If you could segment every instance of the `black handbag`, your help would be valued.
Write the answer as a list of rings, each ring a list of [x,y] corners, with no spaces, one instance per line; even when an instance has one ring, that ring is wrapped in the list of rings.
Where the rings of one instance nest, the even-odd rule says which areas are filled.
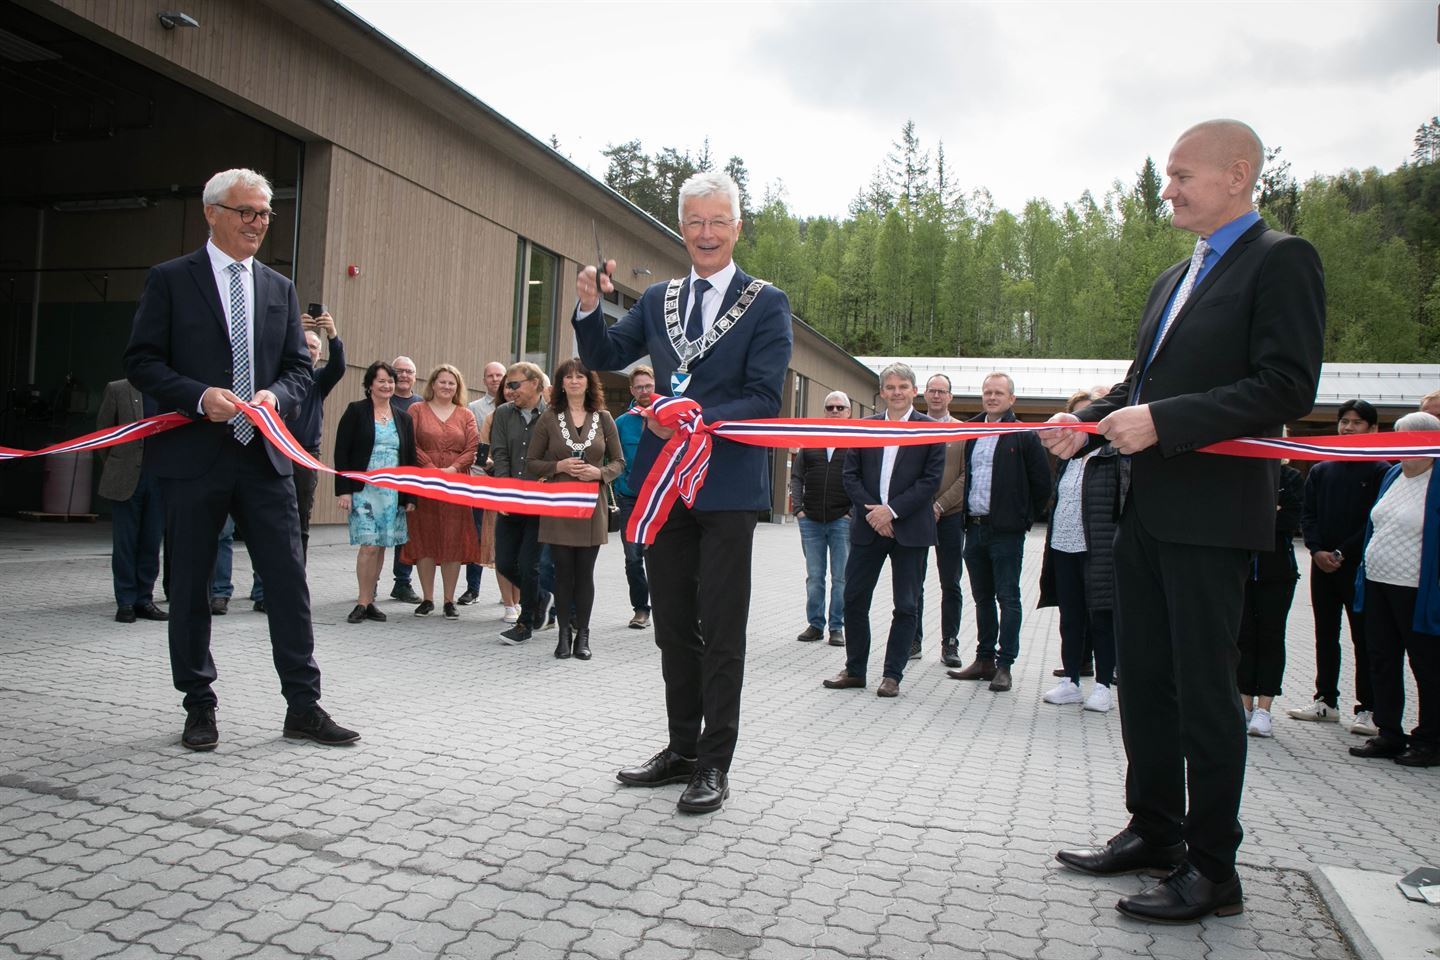
[[[611,485],[607,483],[605,486],[606,504],[608,508],[607,529],[608,533],[618,533],[622,531],[621,513]]]

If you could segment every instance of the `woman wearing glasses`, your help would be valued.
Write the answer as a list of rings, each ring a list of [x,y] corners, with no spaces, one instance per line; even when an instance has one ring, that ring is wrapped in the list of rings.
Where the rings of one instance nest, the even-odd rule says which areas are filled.
[[[391,406],[397,376],[391,365],[379,360],[368,367],[362,380],[366,397],[348,405],[337,426],[335,457],[336,469],[343,471],[360,471],[415,464],[414,430],[409,416]],[[358,600],[346,620],[355,625],[365,620],[385,621],[387,616],[375,606],[375,590],[387,547],[397,547],[408,540],[407,513],[415,508],[416,497],[336,475],[335,484],[338,508],[348,515],[350,542],[358,547],[356,566]]]
[[[532,479],[593,482],[608,486],[624,469],[624,455],[615,423],[607,410],[597,374],[586,369],[578,358],[569,359],[556,368],[547,410],[542,414],[530,440],[526,468]],[[603,490],[590,517],[582,520],[540,517],[539,542],[549,545],[555,568],[554,600],[558,618],[556,658],[590,660],[589,627],[595,596],[593,572],[600,545],[607,542],[608,499]]]
[[[416,565],[424,600],[413,611],[417,618],[434,613],[434,583],[437,564],[441,571],[444,618],[457,621],[456,588],[462,563],[480,561],[479,541],[468,507],[426,498],[418,504],[411,519],[410,538],[401,551],[401,562]],[[476,457],[480,441],[473,414],[468,409],[464,378],[455,366],[441,363],[430,373],[423,394],[423,402],[411,405],[409,413],[415,425],[416,465],[450,474],[467,474]]]

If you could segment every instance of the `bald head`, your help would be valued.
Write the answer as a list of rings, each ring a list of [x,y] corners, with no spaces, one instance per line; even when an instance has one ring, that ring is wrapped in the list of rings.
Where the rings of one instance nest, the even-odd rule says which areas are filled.
[[[1248,183],[1252,191],[1258,182],[1264,160],[1263,142],[1249,125],[1234,119],[1215,119],[1196,124],[1182,134],[1178,143],[1193,137],[1202,154],[1207,157],[1218,167],[1227,168],[1236,163],[1244,163],[1248,171]]]

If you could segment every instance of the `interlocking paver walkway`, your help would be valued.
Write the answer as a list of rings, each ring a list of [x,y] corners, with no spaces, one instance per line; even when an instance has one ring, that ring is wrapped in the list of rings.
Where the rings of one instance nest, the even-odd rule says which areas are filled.
[[[340,528],[317,529],[309,561],[326,707],[365,736],[355,748],[327,749],[279,737],[283,707],[269,657],[265,619],[239,600],[214,624],[222,743],[214,754],[190,755],[177,745],[183,715],[169,682],[164,624],[111,622],[107,527],[0,525],[0,957],[391,958],[852,958],[1349,957],[1307,873],[1321,863],[1405,870],[1439,850],[1434,773],[1351,759],[1343,749],[1358,740],[1335,726],[1278,721],[1275,740],[1251,742],[1240,866],[1248,898],[1243,916],[1174,929],[1133,923],[1112,909],[1117,896],[1141,888],[1140,878],[1098,880],[1059,870],[1051,857],[1059,845],[1104,840],[1124,822],[1119,718],[1040,704],[1059,654],[1054,611],[1032,611],[1041,537],[1032,533],[1025,566],[1026,626],[1012,694],[948,680],[935,655],[939,608],[929,604],[926,660],[912,665],[897,700],[819,687],[841,664],[841,651],[792,640],[803,626],[803,566],[794,526],[759,526],[742,735],[729,803],[721,814],[695,819],[674,812],[679,786],[650,791],[620,788],[613,772],[664,745],[662,685],[651,631],[631,631],[618,542],[602,549],[591,663],[552,659],[553,632],[521,648],[501,647],[493,581],[456,624],[385,602],[390,623],[349,626],[354,556]],[[1286,707],[1307,702],[1314,663],[1304,582],[1291,616]],[[249,586],[249,560],[237,549],[236,586]]]

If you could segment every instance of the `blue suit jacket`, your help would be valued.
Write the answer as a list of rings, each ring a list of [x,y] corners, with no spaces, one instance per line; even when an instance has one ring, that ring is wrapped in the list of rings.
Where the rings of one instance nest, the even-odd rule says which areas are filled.
[[[902,546],[929,546],[937,543],[936,522],[932,506],[943,478],[946,444],[899,447],[891,474],[888,504],[897,516],[893,523],[895,541]],[[866,519],[866,505],[880,503],[879,488],[884,448],[850,448],[846,455],[843,474],[844,487],[852,502],[851,542],[861,544],[871,543],[879,536]],[[913,411],[908,420],[934,422],[932,417]],[[887,415],[883,412],[864,419],[881,421]]]
[[[156,400],[159,410],[179,412],[202,422],[155,436],[146,441],[146,465],[156,476],[181,479],[198,477],[209,469],[234,431],[230,424],[205,421],[198,412],[200,398],[209,386],[232,388],[232,352],[220,297],[206,248],[156,266],[149,272],[123,361],[128,378],[137,389]],[[302,331],[297,297],[292,282],[259,262],[253,260],[255,281],[253,378],[256,391],[268,389],[276,395],[282,417],[295,413],[312,380],[311,362]],[[262,443],[278,475],[290,476],[292,463],[257,435],[253,442]]]
[[[701,360],[690,366],[691,378],[684,395],[701,404],[705,422],[776,417],[779,412],[784,378],[791,357],[792,343],[791,312],[786,294],[772,286],[764,287],[741,319]],[[587,367],[597,370],[618,370],[648,354],[653,361],[657,393],[669,396],[671,375],[681,363],[665,331],[663,304],[667,281],[651,285],[626,316],[607,329],[601,308],[574,321],[578,352]],[[716,438],[705,484],[698,495],[695,509],[704,511],[763,510],[771,506],[767,450]],[[629,485],[637,493],[664,443],[647,428],[640,437]],[[752,279],[737,268],[721,303],[721,314],[729,310]],[[681,291],[682,314],[689,301],[688,280]]]

